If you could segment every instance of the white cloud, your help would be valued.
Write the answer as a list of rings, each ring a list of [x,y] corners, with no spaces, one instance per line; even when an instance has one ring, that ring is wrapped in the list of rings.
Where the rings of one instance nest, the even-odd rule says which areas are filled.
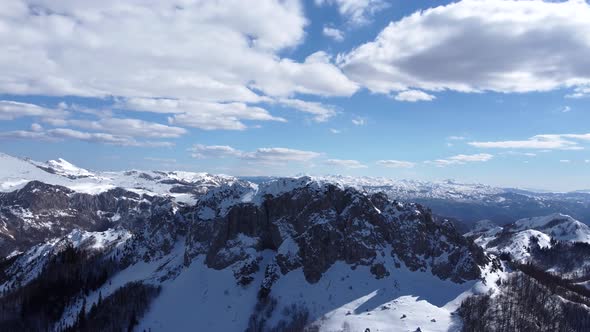
[[[332,128],[330,128],[329,131],[334,134],[338,134],[342,133],[342,131],[338,129]]]
[[[367,119],[362,117],[355,117],[352,119],[352,123],[357,126],[363,126],[367,124]]]
[[[66,122],[68,125],[95,131],[100,131],[113,134],[137,137],[168,138],[177,138],[187,133],[186,129],[178,127],[174,127],[161,124],[136,119],[122,118],[103,118],[95,121],[83,120],[69,120]]]
[[[307,162],[322,155],[316,152],[292,149],[288,148],[275,147],[273,148],[260,148],[252,152],[246,152],[242,154],[242,158],[245,159],[257,162],[268,163],[276,163],[299,162]]]
[[[285,122],[286,120],[282,118],[273,116],[263,108],[250,106],[244,103],[235,102],[231,103],[219,103],[168,99],[139,98],[132,98],[120,101],[118,107],[130,110],[169,114],[173,114],[169,117],[169,123],[189,127],[193,127],[208,130],[222,129],[229,130],[244,130],[248,126],[242,121],[246,120],[255,121],[276,121]]]
[[[113,145],[128,146],[155,147],[166,147],[173,146],[173,143],[161,141],[152,141],[140,142],[130,137],[114,135],[105,133],[93,133],[83,132],[66,128],[49,129],[47,132],[50,137],[54,137],[60,139],[75,139],[83,141],[104,143]]]
[[[323,35],[332,39],[339,42],[344,40],[344,33],[340,30],[332,27],[326,26],[324,26],[323,31]]]
[[[44,132],[36,131],[15,130],[13,131],[0,132],[0,139],[24,139],[37,140],[52,141],[56,141],[56,139],[49,136]]]
[[[566,159],[562,159],[558,161],[561,163],[569,163],[572,161],[567,159]]]
[[[91,4],[77,1],[13,0],[0,17],[0,25],[11,29],[0,29],[0,43],[3,47],[0,57],[0,93],[9,94],[71,95],[100,97],[109,96],[184,99],[205,102],[259,102],[262,94],[285,97],[298,93],[338,96],[353,94],[358,87],[343,74],[323,51],[313,54],[302,62],[282,57],[282,51],[294,48],[304,40],[307,22],[300,0],[272,0],[182,1],[172,3],[168,1],[137,1],[122,3],[117,0],[96,1]]]
[[[0,100],[0,120],[13,120],[17,118],[24,117],[54,118],[62,118],[67,116],[68,114],[65,110],[57,108],[58,109],[52,109],[39,106],[34,104],[5,100]]]
[[[566,113],[566,112],[570,112],[571,110],[570,106],[564,106],[561,111],[561,112]]]
[[[587,134],[569,134],[551,135],[544,135],[547,136],[556,136],[568,138],[573,139],[583,140],[586,141],[590,141],[590,133],[585,133]]]
[[[590,160],[587,159],[583,161],[586,163],[590,163]]]
[[[196,144],[190,149],[188,150],[192,152],[192,157],[201,159],[208,158],[238,157],[242,155],[242,152],[229,146],[225,145],[216,145],[208,146],[200,144]]]
[[[32,123],[31,126],[31,131],[38,132],[42,131],[43,129],[43,128],[40,124],[36,123]]]
[[[451,90],[465,92],[487,91],[508,92],[546,91],[564,87],[575,87],[590,83],[590,59],[579,54],[590,54],[590,39],[584,37],[590,34],[590,5],[584,1],[550,2],[506,0],[502,1],[462,1],[418,12],[390,24],[372,41],[358,47],[347,54],[340,55],[338,62],[346,74],[355,81],[375,92],[386,93],[411,89],[420,89],[430,91]]]
[[[415,163],[407,161],[393,160],[380,160],[375,163],[377,164],[384,167],[393,168],[411,168],[415,166]]]
[[[580,86],[575,87],[573,93],[566,95],[566,98],[575,98],[573,99],[581,98],[590,97],[590,84],[586,85]]]
[[[451,165],[455,165],[460,164],[458,165],[474,162],[485,162],[491,160],[494,156],[490,154],[483,153],[479,154],[475,154],[469,155],[461,154],[457,155],[444,159],[439,159],[431,161],[427,161],[426,163],[435,165],[439,167],[443,167]]]
[[[290,107],[301,112],[307,113],[313,115],[313,120],[317,122],[324,122],[333,117],[338,113],[333,106],[327,105],[317,102],[313,102],[305,101],[297,99],[280,99],[279,102],[282,106]]]
[[[345,17],[352,23],[356,25],[360,25],[368,23],[371,17],[377,12],[389,6],[387,2],[383,0],[315,0],[317,5],[332,5],[337,7],[340,14]]]
[[[197,144],[188,150],[191,151],[193,157],[201,159],[210,158],[219,158],[230,157],[239,158],[252,163],[271,164],[284,164],[292,162],[308,162],[315,158],[319,157],[321,154],[316,152],[279,147],[263,148],[259,148],[254,151],[248,152],[236,149],[230,146],[222,145],[208,145]]]
[[[134,137],[165,138],[176,138],[187,133],[187,129],[130,118],[112,118],[112,111],[81,108],[77,106],[61,103],[55,108],[46,108],[34,104],[9,101],[0,101],[0,118],[3,114],[6,119],[24,116],[31,116],[38,117],[43,123],[61,128],[47,130],[38,123],[31,123],[30,132],[18,130],[4,133],[3,138],[51,140],[58,140],[70,138],[101,143],[135,146],[151,145],[158,146],[158,144],[144,144],[135,140]],[[96,120],[79,119],[73,118],[79,113],[89,114],[99,118]],[[86,129],[94,132],[82,132],[64,127],[74,127]]]
[[[367,168],[367,166],[356,160],[351,160],[333,159],[329,159],[325,161],[325,164],[337,167],[355,169],[363,168]]]
[[[449,140],[464,140],[467,138],[463,136],[450,136],[446,138]]]
[[[0,139],[27,139],[51,141],[77,140],[81,141],[106,144],[120,146],[149,147],[170,147],[175,145],[173,143],[164,141],[138,141],[129,136],[114,135],[107,133],[99,133],[83,132],[67,128],[57,128],[44,131],[26,131],[18,130],[16,131],[0,132]]]
[[[289,96],[295,93],[320,95],[325,96],[349,96],[358,90],[358,85],[349,79],[334,65],[330,61],[330,57],[326,52],[319,51],[307,57],[303,63],[298,63],[288,59],[282,59],[276,64],[272,64],[265,68],[265,74],[255,80],[251,87],[256,88],[271,96]]]
[[[407,90],[399,92],[395,95],[394,99],[400,101],[412,102],[423,101],[431,101],[435,99],[436,99],[436,97],[432,95],[426,93],[422,91],[416,90]]]
[[[468,142],[469,145],[480,148],[519,149],[526,149],[573,150],[580,150],[585,149],[575,140],[586,140],[590,141],[590,133],[586,134],[549,134],[537,135],[525,140],[492,141],[484,142]]]
[[[538,155],[535,153],[529,152],[511,151],[505,151],[507,152],[502,152],[498,154],[503,155],[519,156],[534,157]]]

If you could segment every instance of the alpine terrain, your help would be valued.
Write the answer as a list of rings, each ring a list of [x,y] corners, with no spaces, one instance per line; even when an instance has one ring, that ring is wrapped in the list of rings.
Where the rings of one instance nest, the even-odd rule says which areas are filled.
[[[372,331],[478,331],[482,322],[490,321],[483,330],[507,331],[515,325],[502,325],[491,312],[513,298],[514,283],[525,283],[550,299],[552,318],[565,314],[585,317],[572,323],[558,318],[551,327],[579,332],[588,327],[590,259],[590,227],[568,216],[556,213],[549,216],[521,219],[500,227],[488,220],[469,225],[473,230],[463,235],[456,225],[458,220],[434,214],[428,207],[411,201],[406,182],[388,182],[376,187],[378,179],[331,177],[270,178],[254,182],[229,176],[200,173],[147,171],[94,172],[76,167],[62,159],[42,163],[1,154],[0,232],[2,260],[0,266],[0,327],[4,330],[60,331],[187,330],[198,325],[212,331]],[[450,182],[434,184],[420,183],[422,195],[447,200],[483,200],[504,190],[478,185],[460,185]],[[476,320],[474,310],[486,314]],[[528,315],[543,315],[543,310]]]

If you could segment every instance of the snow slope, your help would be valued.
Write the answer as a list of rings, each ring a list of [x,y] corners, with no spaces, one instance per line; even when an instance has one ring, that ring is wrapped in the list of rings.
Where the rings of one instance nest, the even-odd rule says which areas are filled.
[[[110,229],[103,232],[88,232],[75,229],[63,238],[53,239],[47,242],[33,247],[18,257],[8,271],[7,275],[9,276],[5,282],[0,285],[0,292],[8,287],[21,286],[26,284],[38,276],[45,266],[50,258],[66,248],[66,246],[71,245],[75,248],[83,248],[90,251],[107,251],[121,246],[133,236],[129,231],[122,229]]]
[[[4,154],[5,153],[0,153],[0,191],[7,192],[22,188],[27,183],[32,180],[36,180],[50,184],[63,185],[72,184],[71,180],[55,174],[50,173],[41,169],[31,162]]]
[[[177,201],[194,204],[196,200],[195,195],[204,193],[210,188],[237,181],[234,177],[222,175],[213,175],[206,173],[185,172],[177,171],[170,172],[148,171],[94,172],[78,167],[61,158],[44,162],[39,162],[13,157],[0,152],[0,192],[10,192],[21,188],[29,182],[35,180],[49,184],[65,186],[79,193],[96,194],[119,187],[142,194],[173,196]],[[189,189],[183,190],[174,190],[182,187]]]
[[[546,234],[549,236],[561,241],[582,242],[590,243],[590,227],[576,220],[570,216],[558,213],[545,216],[521,219],[515,222],[511,229],[512,230],[519,230],[532,229],[537,230]]]
[[[541,248],[546,248],[551,247],[551,238],[560,241],[590,243],[590,227],[576,220],[570,216],[559,213],[551,214],[551,215],[521,219],[507,226],[468,232],[465,236],[474,238],[474,242],[482,247],[489,252],[496,254],[503,252],[507,252],[511,254],[513,259],[523,262],[528,261],[531,256],[528,249],[531,245],[531,237],[534,237]]]
[[[419,327],[424,331],[460,331],[461,321],[452,313],[460,306],[461,299],[473,293],[485,292],[490,288],[482,282],[468,282],[461,284],[441,280],[428,272],[412,272],[402,265],[389,276],[377,280],[365,266],[355,267],[342,263],[337,263],[329,269],[318,283],[309,284],[300,269],[291,272],[279,280],[273,287],[272,296],[277,300],[276,307],[268,318],[266,327],[277,326],[281,320],[287,320],[288,313],[303,307],[308,308],[311,325],[318,327],[319,331],[364,331],[367,327],[372,331],[414,331]],[[192,326],[207,326],[207,331],[245,331],[251,315],[256,306],[259,281],[242,288],[236,284],[231,269],[217,270],[208,268],[202,263],[203,257],[197,259],[175,279],[164,282],[162,292],[153,302],[147,314],[136,330],[167,331],[183,331]],[[490,275],[488,284],[492,285],[497,275]],[[263,274],[260,270],[254,280],[261,281]]]
[[[331,175],[326,176],[314,177],[332,183],[338,183],[343,186],[349,186],[370,192],[383,191],[393,198],[404,200],[419,198],[431,198],[444,199],[463,200],[467,201],[474,200],[481,200],[487,197],[505,192],[505,189],[479,184],[461,183],[453,180],[437,181],[433,182],[414,180],[398,180],[389,178],[377,177],[357,177],[337,175],[331,176]]]
[[[522,262],[526,262],[529,257],[531,256],[528,249],[531,244],[531,237],[536,238],[540,247],[543,248],[551,247],[550,240],[551,238],[546,234],[536,230],[528,229],[526,230],[520,231],[511,236],[508,241],[504,242],[497,246],[487,246],[486,251],[497,254],[504,252],[509,252],[515,260]],[[479,240],[475,242],[479,244]]]
[[[77,178],[90,177],[94,177],[95,174],[85,169],[76,166],[61,158],[56,159],[58,160],[50,160],[44,163],[29,161],[37,166],[42,169],[52,173],[73,179]]]
[[[372,331],[415,331],[419,327],[424,331],[460,331],[461,321],[454,313],[464,298],[472,294],[484,293],[493,287],[499,275],[494,273],[486,274],[486,282],[476,281],[458,284],[436,278],[429,272],[412,272],[403,265],[387,277],[376,280],[367,267],[356,267],[342,263],[337,263],[329,269],[317,284],[309,284],[300,269],[291,272],[279,280],[273,287],[272,295],[277,301],[276,306],[267,318],[267,327],[277,326],[281,320],[287,319],[288,313],[303,307],[308,310],[310,324],[322,331],[364,331],[367,327]],[[107,283],[86,297],[87,311],[98,299],[98,294],[107,297],[120,287],[131,281],[141,281],[162,286],[162,291],[152,303],[148,311],[134,331],[186,331],[196,327],[206,327],[210,332],[245,331],[257,303],[257,292],[264,275],[263,271],[257,272],[254,283],[244,287],[236,284],[232,269],[217,270],[206,267],[203,256],[198,258],[180,272],[176,278],[162,280],[164,272],[182,265],[182,246],[178,246],[171,255],[152,262],[139,262],[118,273]],[[65,326],[72,323],[81,307],[81,299],[67,309],[58,325]]]

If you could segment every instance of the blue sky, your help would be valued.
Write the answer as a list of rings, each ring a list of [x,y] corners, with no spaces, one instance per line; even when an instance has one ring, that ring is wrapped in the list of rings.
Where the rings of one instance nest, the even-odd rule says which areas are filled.
[[[245,175],[342,174],[430,180],[452,179],[496,185],[559,190],[590,189],[590,4],[580,0],[561,2],[495,0],[439,1],[318,0],[312,1],[151,1],[104,1],[85,7],[73,1],[12,0],[0,17],[0,40],[5,47],[0,62],[0,152],[42,160],[61,157],[89,169],[174,169]]]

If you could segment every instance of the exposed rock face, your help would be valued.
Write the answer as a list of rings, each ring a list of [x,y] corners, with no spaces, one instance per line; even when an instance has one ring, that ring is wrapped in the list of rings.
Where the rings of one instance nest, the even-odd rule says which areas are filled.
[[[65,187],[30,181],[23,189],[0,195],[0,231],[3,241],[0,248],[5,256],[16,248],[25,252],[0,261],[0,290],[12,291],[32,287],[54,263],[52,259],[74,247],[89,262],[103,264],[109,276],[129,271],[127,276],[162,284],[173,283],[200,269],[222,274],[235,280],[233,287],[250,294],[251,303],[271,303],[293,276],[312,288],[334,278],[332,267],[356,270],[376,284],[392,282],[399,275],[409,276],[414,271],[426,272],[416,274],[448,284],[438,279],[459,283],[480,278],[482,267],[489,262],[482,250],[457,232],[450,222],[440,222],[433,218],[429,210],[418,204],[397,202],[380,193],[368,194],[356,189],[308,177],[293,179],[280,179],[259,185],[239,180],[209,188],[194,205],[178,203],[171,197],[140,194],[119,188],[93,195],[75,192]],[[56,326],[68,321],[68,315],[80,312],[79,303],[72,299]],[[103,293],[111,292],[110,281],[117,282],[116,277],[101,285]],[[351,299],[346,295],[341,300],[348,304]],[[209,287],[205,278],[204,290]]]
[[[478,265],[484,265],[488,260],[479,248],[466,240],[449,225],[435,222],[429,211],[419,205],[395,202],[380,194],[369,196],[354,189],[311,181],[288,191],[270,195],[261,190],[253,202],[238,203],[228,209],[226,214],[218,214],[212,219],[199,219],[199,210],[204,208],[221,211],[207,201],[205,206],[198,204],[194,207],[188,233],[185,263],[189,264],[197,255],[205,255],[207,266],[217,269],[233,267],[237,278],[243,282],[248,280],[248,276],[262,268],[258,266],[264,250],[271,250],[272,263],[265,268],[265,274],[269,284],[280,275],[301,267],[309,283],[316,283],[325,271],[337,261],[342,261],[352,265],[370,265],[376,277],[382,277],[395,268],[382,265],[383,258],[389,254],[412,270],[431,270],[434,275],[457,282],[479,278],[480,271]]]
[[[2,249],[5,255],[16,247],[25,249],[50,237],[62,236],[74,230],[67,238],[92,235],[77,235],[75,228],[87,231],[103,231],[110,228],[122,229],[129,234],[117,250],[117,256],[123,267],[141,260],[148,262],[165,258],[176,249],[175,255],[184,253],[184,265],[188,266],[199,256],[208,267],[219,270],[229,268],[239,285],[249,285],[259,271],[265,273],[258,294],[263,297],[271,293],[274,282],[290,272],[300,268],[309,283],[317,283],[326,271],[337,262],[343,262],[354,268],[366,265],[377,279],[387,277],[403,264],[412,271],[429,271],[437,277],[459,283],[480,278],[480,267],[489,262],[481,249],[460,235],[450,223],[435,221],[429,210],[418,204],[403,203],[391,200],[384,194],[366,194],[357,190],[307,178],[294,179],[281,179],[260,187],[245,181],[237,181],[210,189],[195,206],[179,205],[168,197],[141,195],[119,188],[95,195],[77,193],[63,187],[33,181],[22,189],[0,196],[2,222],[4,226]],[[166,266],[172,277],[183,268],[179,266]],[[36,255],[35,249],[24,254],[29,255]]]
[[[156,229],[167,227],[162,221],[174,219],[175,204],[169,199],[157,196],[141,195],[119,188],[114,189],[95,195],[77,193],[65,187],[47,184],[36,181],[31,181],[21,189],[8,193],[0,193],[0,255],[5,256],[14,250],[24,250],[35,244],[57,237],[63,236],[75,229],[80,229],[88,231],[100,231],[115,227],[122,226],[129,230],[136,231],[138,225],[146,229],[144,223]]]

